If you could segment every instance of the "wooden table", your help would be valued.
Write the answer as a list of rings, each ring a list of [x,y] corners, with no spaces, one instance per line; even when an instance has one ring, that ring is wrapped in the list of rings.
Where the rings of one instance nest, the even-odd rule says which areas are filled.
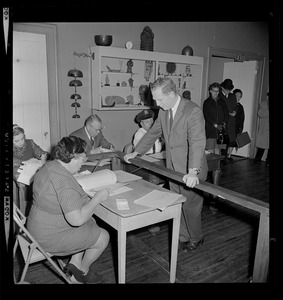
[[[173,219],[173,227],[171,249],[170,274],[170,282],[174,284],[176,276],[177,261],[179,237],[180,220],[182,203],[185,201],[185,197],[181,195],[174,203],[162,211],[152,208],[140,205],[134,203],[135,200],[143,196],[156,189],[168,192],[169,191],[142,179],[140,179],[127,184],[132,190],[121,194],[113,195],[96,207],[94,214],[118,231],[118,283],[125,283],[126,265],[126,244],[127,232],[167,220]],[[128,200],[129,210],[118,210],[116,202],[117,198]]]

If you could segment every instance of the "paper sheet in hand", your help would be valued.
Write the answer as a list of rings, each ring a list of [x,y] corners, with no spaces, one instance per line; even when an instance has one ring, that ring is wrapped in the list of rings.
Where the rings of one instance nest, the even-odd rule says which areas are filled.
[[[43,164],[41,161],[42,160],[34,159],[30,159],[30,160],[23,162],[22,161],[23,165],[18,169],[18,173],[20,173],[19,177],[18,177],[17,181],[25,184],[28,185],[33,181],[34,176],[37,171]]]
[[[159,190],[153,190],[153,191],[142,197],[134,201],[134,203],[141,205],[143,205],[149,207],[156,208],[162,211],[168,206],[173,203],[178,199],[180,198],[180,195],[174,193],[161,191]]]

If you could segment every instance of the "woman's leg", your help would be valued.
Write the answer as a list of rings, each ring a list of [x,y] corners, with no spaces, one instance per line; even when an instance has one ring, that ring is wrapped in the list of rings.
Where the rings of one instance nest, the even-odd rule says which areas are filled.
[[[86,250],[85,249],[84,255],[81,261],[81,267],[80,269],[86,274],[88,273],[90,265],[95,261],[98,259],[98,258],[103,252],[107,246],[109,241],[109,234],[105,229],[101,228],[101,233],[96,243],[90,248]]]

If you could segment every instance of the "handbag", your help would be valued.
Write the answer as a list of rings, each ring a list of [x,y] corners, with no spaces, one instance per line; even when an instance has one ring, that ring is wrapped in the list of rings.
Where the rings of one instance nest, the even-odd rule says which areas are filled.
[[[226,130],[224,126],[223,126],[221,130],[218,131],[217,129],[217,144],[229,144],[229,137]]]
[[[243,147],[247,145],[251,142],[250,136],[249,136],[248,132],[243,132],[238,135],[237,134],[236,141],[237,147],[239,148]]]

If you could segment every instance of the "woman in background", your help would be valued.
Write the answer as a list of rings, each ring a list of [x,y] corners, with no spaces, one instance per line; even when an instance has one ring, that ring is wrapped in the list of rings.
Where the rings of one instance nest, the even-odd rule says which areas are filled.
[[[90,267],[93,262],[97,260],[107,246],[109,241],[109,235],[107,231],[97,225],[95,220],[92,216],[97,205],[108,198],[109,194],[108,190],[102,190],[98,192],[91,198],[86,194],[73,175],[78,172],[82,165],[86,160],[86,142],[80,138],[73,136],[62,138],[58,145],[54,147],[51,159],[35,175],[33,186],[33,201],[29,217],[27,223],[27,228],[45,251],[58,256],[67,256],[71,255],[71,259],[64,269],[65,273],[68,274],[73,282],[88,283],[97,283],[102,281],[102,276],[96,274],[90,271]]]
[[[27,161],[32,158],[36,158],[42,161],[43,162],[45,162],[47,157],[48,152],[45,151],[40,148],[33,140],[34,139],[26,139],[24,129],[19,126],[15,123],[13,126],[13,175],[15,179],[17,179],[19,175],[18,170],[23,161]]]
[[[258,110],[259,124],[259,128],[257,137],[256,142],[257,151],[254,160],[250,161],[253,163],[260,163],[265,150],[267,150],[266,163],[268,166],[269,164],[269,93],[267,93],[266,98],[266,100],[263,100],[260,105]]]
[[[32,185],[27,185],[23,183],[17,181],[20,174],[18,171],[19,168],[22,164],[22,162],[35,158],[39,160],[43,163],[46,161],[48,153],[45,151],[32,140],[34,139],[26,139],[24,129],[14,123],[13,128],[13,180],[13,188],[14,200],[15,204],[19,207],[22,213],[26,216],[28,215],[30,209],[32,197]]]
[[[229,114],[228,109],[225,100],[218,96],[221,90],[221,85],[216,82],[209,85],[209,89],[210,96],[204,101],[203,108],[203,112],[205,120],[206,144],[206,150],[214,153],[220,154],[220,148],[224,145],[218,145],[217,142],[218,137],[223,128],[225,129],[227,122],[228,124]]]

